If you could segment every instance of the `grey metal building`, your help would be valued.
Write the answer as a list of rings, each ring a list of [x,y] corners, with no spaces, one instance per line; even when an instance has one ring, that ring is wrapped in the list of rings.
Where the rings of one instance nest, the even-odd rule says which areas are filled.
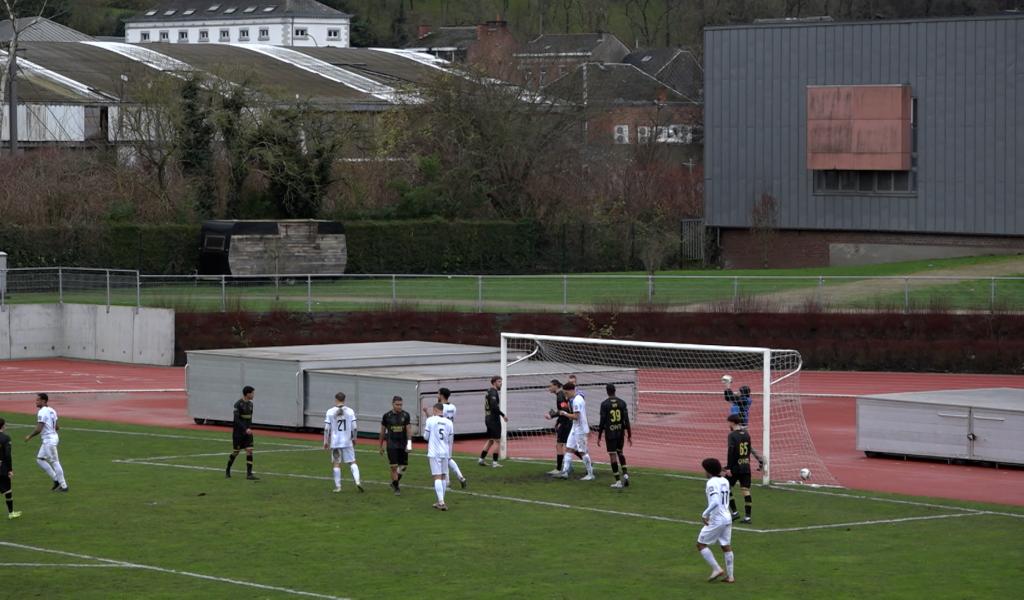
[[[705,213],[708,226],[719,228],[725,264],[732,266],[762,266],[757,239],[751,233],[753,206],[768,198],[777,235],[769,252],[771,266],[811,266],[912,258],[1020,251],[1024,248],[1024,49],[1024,14],[989,17],[900,21],[784,23],[708,28],[705,32]]]

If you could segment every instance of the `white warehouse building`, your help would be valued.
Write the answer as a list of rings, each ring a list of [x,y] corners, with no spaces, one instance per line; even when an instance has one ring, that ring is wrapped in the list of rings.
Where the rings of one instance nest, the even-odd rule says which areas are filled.
[[[165,0],[154,7],[136,16],[125,20],[125,38],[127,43],[186,43],[257,44],[300,47],[350,47],[350,15],[326,6],[314,0]]]

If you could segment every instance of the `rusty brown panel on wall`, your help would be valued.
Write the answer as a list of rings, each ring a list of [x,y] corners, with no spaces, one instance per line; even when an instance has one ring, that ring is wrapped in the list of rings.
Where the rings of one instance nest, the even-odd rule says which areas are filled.
[[[813,170],[839,169],[844,170],[909,170],[911,166],[911,137],[910,132],[911,90],[909,85],[860,85],[856,86],[807,86],[807,168]]]

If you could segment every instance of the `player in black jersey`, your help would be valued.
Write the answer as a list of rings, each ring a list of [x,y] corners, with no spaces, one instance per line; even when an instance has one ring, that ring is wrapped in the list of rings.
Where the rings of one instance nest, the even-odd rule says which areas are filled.
[[[562,412],[571,413],[571,407],[562,388],[561,382],[557,379],[552,379],[549,384],[548,391],[555,395],[556,403],[555,408],[545,414],[545,419],[556,419],[555,428],[556,469],[547,473],[551,476],[556,476],[560,474],[563,466],[565,451],[565,445],[572,427],[572,422],[568,417],[560,416]]]
[[[411,448],[412,435],[410,414],[403,410],[403,399],[399,396],[394,396],[392,402],[392,410],[384,414],[381,421],[380,440],[380,454],[384,454],[386,449],[391,471],[391,486],[396,496],[401,495],[400,488],[400,481],[408,465],[408,455]]]
[[[607,399],[602,402],[600,409],[600,421],[598,431],[598,446],[600,446],[602,435],[605,437],[612,470],[616,480],[610,487],[618,489],[629,486],[629,477],[623,450],[625,441],[632,445],[630,424],[627,406],[623,400],[615,396],[617,387],[610,383],[606,385]],[[619,471],[621,465],[621,480]]]
[[[730,424],[731,431],[728,436],[727,467],[723,474],[732,486],[739,482],[744,498],[745,515],[741,522],[750,524],[752,510],[750,456],[754,456],[758,461],[758,471],[762,470],[764,462],[752,445],[750,435],[743,426],[743,417],[739,414],[730,414],[727,419]],[[734,498],[730,495],[729,507],[735,521],[739,516]]]
[[[248,480],[258,480],[259,478],[253,475],[253,437],[252,430],[254,390],[253,386],[244,386],[242,392],[243,397],[235,403],[233,409],[233,451],[229,457],[225,473],[227,478],[231,478],[231,468],[240,451],[244,450],[246,454],[246,468]]]
[[[502,430],[501,419],[507,422],[507,418],[500,408],[500,391],[502,384],[501,376],[493,376],[491,380],[491,387],[486,391],[484,410],[488,441],[481,452],[478,462],[479,466],[485,466],[487,453],[493,446],[497,446],[492,455],[492,467],[501,467],[499,460],[500,439]]]
[[[8,510],[8,519],[15,519],[21,517],[21,512],[14,510],[12,490],[12,483],[13,471],[11,438],[5,434],[6,426],[6,420],[0,417],[0,492],[3,496]]]

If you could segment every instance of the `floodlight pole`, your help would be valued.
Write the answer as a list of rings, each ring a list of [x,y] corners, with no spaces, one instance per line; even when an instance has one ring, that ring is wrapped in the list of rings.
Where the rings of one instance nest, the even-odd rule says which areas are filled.
[[[9,141],[10,155],[14,155],[19,152],[18,145],[19,138],[17,113],[18,101],[16,82],[16,76],[17,68],[16,64],[17,52],[16,50],[12,52],[9,46],[8,51],[10,56],[8,78],[8,91],[9,127],[10,137]]]

